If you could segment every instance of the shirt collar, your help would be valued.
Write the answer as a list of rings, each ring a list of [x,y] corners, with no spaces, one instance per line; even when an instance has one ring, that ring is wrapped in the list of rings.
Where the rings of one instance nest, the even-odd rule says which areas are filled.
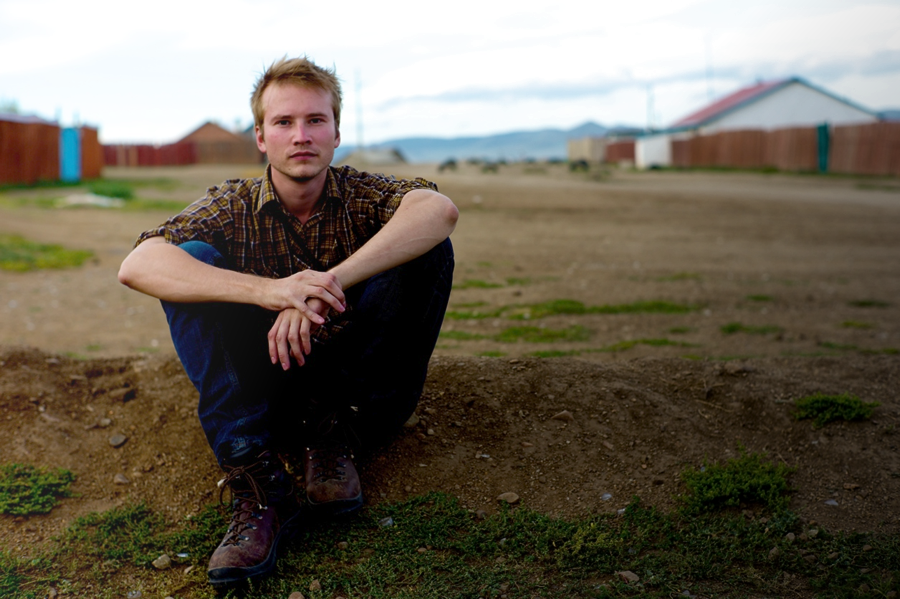
[[[280,205],[278,196],[271,179],[271,165],[268,165],[262,180],[256,212],[263,211],[268,204],[274,203]],[[333,200],[341,200],[341,195],[339,189],[337,180],[332,167],[328,167],[326,174],[326,180],[324,190],[324,194],[326,202]]]

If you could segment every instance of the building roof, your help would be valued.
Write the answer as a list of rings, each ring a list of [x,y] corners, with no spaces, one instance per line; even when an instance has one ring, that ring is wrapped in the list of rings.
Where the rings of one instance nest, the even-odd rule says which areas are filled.
[[[755,101],[793,82],[798,81],[797,77],[767,82],[760,82],[732,93],[682,118],[671,125],[672,128],[689,128],[698,127],[739,108]]]
[[[244,138],[229,131],[214,122],[209,121],[203,124],[193,131],[178,141],[178,143],[187,142],[245,142]]]
[[[671,125],[670,129],[691,129],[703,126],[722,117],[727,114],[740,109],[782,89],[792,84],[796,83],[817,91],[838,101],[870,114],[877,116],[869,110],[861,107],[820,88],[812,85],[800,77],[793,77],[765,82],[759,82],[755,84],[738,90],[678,120]]]

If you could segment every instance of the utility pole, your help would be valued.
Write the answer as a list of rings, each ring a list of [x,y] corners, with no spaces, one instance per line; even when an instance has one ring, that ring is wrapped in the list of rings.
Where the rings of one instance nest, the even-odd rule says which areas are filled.
[[[712,102],[714,95],[712,80],[713,75],[712,58],[711,34],[707,33],[705,37],[706,55],[706,77],[708,101]]]
[[[360,70],[356,69],[356,93],[357,115],[357,150],[359,151],[364,149],[363,129],[363,114],[361,96],[361,79]]]

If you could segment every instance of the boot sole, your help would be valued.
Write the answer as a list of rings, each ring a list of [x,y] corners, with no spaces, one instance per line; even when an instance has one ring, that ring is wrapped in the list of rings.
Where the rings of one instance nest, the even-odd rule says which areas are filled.
[[[271,573],[275,568],[277,561],[277,551],[280,544],[284,541],[291,541],[298,529],[302,510],[298,510],[296,514],[284,523],[273,541],[272,547],[266,559],[258,565],[247,568],[219,568],[207,571],[209,584],[216,590],[223,590],[254,578],[262,577]]]
[[[364,502],[362,492],[358,497],[339,501],[335,501],[317,504],[312,502],[307,498],[307,504],[311,512],[318,516],[343,516],[352,514],[356,512],[362,507]]]

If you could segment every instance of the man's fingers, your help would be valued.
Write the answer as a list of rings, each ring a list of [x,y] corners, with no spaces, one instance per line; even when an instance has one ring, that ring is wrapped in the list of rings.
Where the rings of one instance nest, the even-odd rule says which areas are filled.
[[[341,313],[345,311],[346,307],[343,302],[323,288],[312,288],[317,293],[309,293],[297,307],[305,316],[317,324],[323,324],[326,319],[308,306],[308,301],[312,298],[316,298],[326,303],[337,312]]]
[[[303,353],[307,355],[311,354],[311,344],[310,335],[312,326],[309,319],[304,319],[300,326],[300,336],[302,344]]]

